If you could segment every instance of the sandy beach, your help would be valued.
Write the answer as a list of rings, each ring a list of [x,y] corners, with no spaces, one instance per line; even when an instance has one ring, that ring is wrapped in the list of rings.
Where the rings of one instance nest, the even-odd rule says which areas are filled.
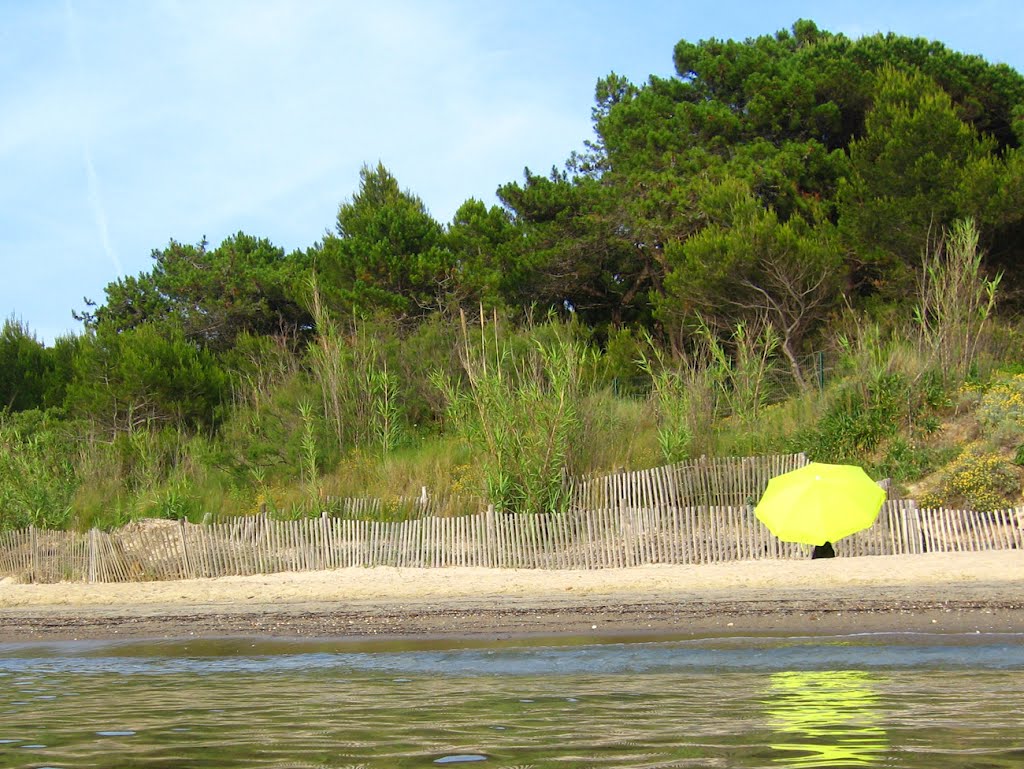
[[[147,583],[31,585],[0,579],[0,642],[73,639],[221,637],[228,636],[341,638],[502,638],[563,635],[610,636],[789,634],[835,634],[862,632],[1024,632],[1024,550],[806,560],[768,560],[697,566],[662,565],[603,570],[398,569],[381,567]]]

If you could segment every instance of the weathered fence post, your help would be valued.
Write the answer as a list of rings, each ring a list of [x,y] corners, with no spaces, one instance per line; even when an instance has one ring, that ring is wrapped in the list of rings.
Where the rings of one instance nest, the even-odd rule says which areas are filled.
[[[488,504],[485,516],[485,538],[486,536],[484,551],[486,554],[486,561],[483,565],[490,568],[494,568],[500,565],[499,550],[499,544],[497,540],[497,533],[495,513],[495,509],[493,504]]]
[[[329,525],[330,527],[329,515],[327,511],[321,511],[319,522],[319,533],[320,542],[315,554],[317,558],[315,567],[321,570],[329,568],[328,564],[330,555],[328,546],[329,538]]]
[[[30,582],[36,582],[38,579],[38,552],[37,554],[38,540],[36,530],[34,526],[30,524],[29,528],[30,542]]]
[[[179,535],[182,552],[182,565],[184,577],[191,578],[195,576],[191,564],[187,546],[187,539],[185,533],[186,524],[185,519],[179,519]]]
[[[96,539],[97,529],[94,527],[89,530],[89,540],[88,545],[89,549],[88,558],[88,583],[95,583],[97,580],[97,544]]]

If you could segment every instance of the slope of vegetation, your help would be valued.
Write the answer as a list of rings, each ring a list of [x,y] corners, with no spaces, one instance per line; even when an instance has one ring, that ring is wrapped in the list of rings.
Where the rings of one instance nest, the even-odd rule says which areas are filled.
[[[674,50],[675,76],[634,84],[613,73],[597,82],[593,138],[560,169],[501,186],[498,207],[470,199],[443,225],[381,165],[363,168],[359,189],[340,205],[333,231],[305,250],[288,254],[266,240],[241,232],[216,246],[173,242],[154,252],[151,270],[107,285],[103,299],[82,311],[83,332],[44,347],[24,323],[11,318],[0,335],[0,527],[114,525],[134,518],[248,514],[264,506],[291,516],[329,508],[332,496],[480,493],[506,511],[560,510],[567,476],[649,466],[693,456],[804,451],[817,460],[861,463],[930,503],[989,508],[1019,503],[1024,447],[1024,345],[1018,320],[1024,281],[1024,77],[932,41],[889,35],[850,40],[799,20],[791,30],[744,41],[681,41]]]

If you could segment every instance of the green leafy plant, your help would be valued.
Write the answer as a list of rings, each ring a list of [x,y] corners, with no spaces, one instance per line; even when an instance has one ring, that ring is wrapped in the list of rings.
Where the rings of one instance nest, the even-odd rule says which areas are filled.
[[[565,327],[549,326],[553,337],[544,342],[538,341],[522,355],[516,355],[511,341],[500,337],[497,324],[481,322],[479,334],[470,334],[464,320],[461,352],[466,381],[458,382],[440,375],[434,381],[447,400],[447,416],[453,428],[465,437],[480,451],[480,466],[485,496],[501,511],[529,513],[561,512],[569,500],[568,478],[574,473],[573,454],[582,426],[580,408],[583,392],[582,377],[588,352],[582,344],[573,340]]]
[[[369,321],[354,322],[348,334],[335,322],[321,301],[315,281],[311,281],[312,310],[318,329],[316,344],[311,346],[308,353],[311,371],[321,390],[324,413],[333,429],[339,449],[374,444],[386,455],[398,447],[403,437],[406,419],[401,384],[395,373],[389,368],[382,344],[373,334]]]
[[[918,304],[915,313],[922,348],[934,357],[940,371],[965,377],[975,363],[981,337],[995,307],[998,288],[1002,278],[1001,273],[991,278],[985,276],[982,267],[983,253],[978,247],[979,235],[974,219],[957,220],[926,253],[919,279]]]
[[[0,411],[0,530],[7,528],[23,528],[30,525],[49,528],[62,528],[71,521],[71,505],[78,482],[71,459],[74,455],[73,440],[45,413],[32,410],[13,415]]]
[[[303,481],[307,488],[310,499],[319,499],[320,495],[319,488],[320,475],[317,465],[317,447],[314,426],[313,406],[308,402],[300,402],[299,409],[303,426],[301,441],[301,468]]]

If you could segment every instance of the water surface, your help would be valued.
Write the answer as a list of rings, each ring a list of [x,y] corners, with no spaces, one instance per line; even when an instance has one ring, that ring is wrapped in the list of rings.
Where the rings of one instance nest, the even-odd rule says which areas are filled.
[[[437,767],[442,766],[525,767],[1019,767],[1024,764],[1024,639],[1020,635],[979,634],[968,636],[897,635],[774,639],[716,639],[621,643],[475,644],[452,648],[441,643],[359,645],[325,642],[228,641],[181,643],[68,643],[0,646],[0,767]]]

